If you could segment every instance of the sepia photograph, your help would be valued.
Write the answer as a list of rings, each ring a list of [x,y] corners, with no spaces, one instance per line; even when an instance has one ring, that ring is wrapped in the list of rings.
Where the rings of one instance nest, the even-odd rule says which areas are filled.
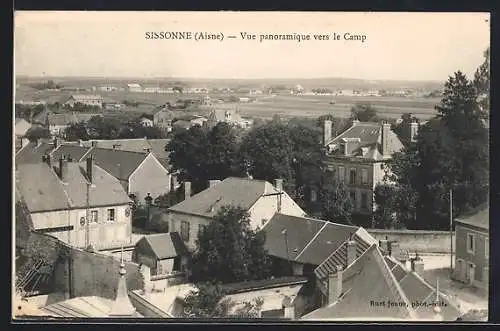
[[[12,322],[107,319],[200,322],[208,320],[297,322],[433,322],[488,321],[489,257],[490,14],[478,12],[321,12],[15,11],[12,130]]]

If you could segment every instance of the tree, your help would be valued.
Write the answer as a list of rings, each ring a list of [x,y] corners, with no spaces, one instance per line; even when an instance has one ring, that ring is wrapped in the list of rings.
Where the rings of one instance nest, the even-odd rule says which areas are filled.
[[[49,129],[44,127],[36,126],[35,127],[31,127],[25,134],[25,138],[29,139],[29,141],[35,141],[39,139],[46,138],[50,138],[51,136]]]
[[[356,119],[362,122],[377,122],[380,120],[378,116],[377,111],[374,107],[369,104],[363,104],[359,103],[352,107],[351,110],[351,117],[352,119]]]
[[[70,124],[64,131],[64,136],[66,140],[71,141],[84,140],[88,140],[89,136],[87,132],[86,124],[82,121],[83,122],[74,123]]]
[[[285,190],[294,190],[292,161],[294,152],[293,147],[293,142],[291,137],[289,128],[280,121],[276,120],[251,130],[248,135],[244,137],[241,148],[242,155],[247,165],[248,172],[256,179],[272,181],[277,178],[285,179]]]
[[[205,282],[205,283],[196,284],[198,289],[190,292],[184,300],[184,307],[182,317],[189,318],[222,318],[226,317],[239,318],[257,318],[263,303],[262,299],[258,298],[251,301],[253,302],[245,302],[242,307],[233,312],[231,312],[236,303],[224,297],[227,293],[221,285],[216,283]]]
[[[206,152],[206,161],[205,165],[207,173],[206,181],[213,179],[224,179],[231,176],[243,175],[243,170],[241,164],[238,144],[235,129],[225,122],[219,122],[208,134],[208,148]]]
[[[375,228],[387,229],[394,228],[395,223],[397,219],[395,216],[396,209],[394,196],[396,192],[396,186],[384,184],[379,184],[375,187],[374,196],[374,200],[376,207],[374,214]]]
[[[122,126],[122,123],[115,119],[99,116],[93,116],[87,123],[87,131],[90,139],[117,139],[119,133]]]
[[[322,218],[331,222],[346,224],[351,224],[352,208],[352,203],[343,182],[337,181],[333,178],[333,174],[329,172],[326,172],[322,188],[320,193],[320,197],[322,209]]]
[[[209,224],[201,230],[196,241],[197,249],[193,256],[192,281],[218,281],[224,283],[266,278],[269,274],[269,264],[267,255],[264,248],[265,232],[251,230],[249,216],[241,207],[223,206]]]
[[[391,127],[392,131],[396,134],[404,146],[408,146],[411,142],[410,130],[410,126],[412,122],[420,123],[419,119],[414,116],[410,113],[406,113],[401,116],[402,121],[398,124],[393,124]]]
[[[490,106],[490,47],[484,52],[484,61],[476,71],[474,77],[473,83],[476,90],[476,94],[478,95],[479,99],[478,101],[482,111],[484,117],[486,118],[489,116]]]

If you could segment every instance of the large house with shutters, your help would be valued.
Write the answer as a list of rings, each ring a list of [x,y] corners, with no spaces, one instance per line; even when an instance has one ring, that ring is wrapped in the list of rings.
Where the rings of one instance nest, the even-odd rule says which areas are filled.
[[[130,246],[132,238],[130,199],[118,180],[100,167],[90,158],[81,163],[69,162],[63,158],[53,161],[48,156],[44,162],[19,164],[16,170],[16,189],[24,201],[31,217],[33,230],[49,234],[74,247],[83,248],[90,244],[99,250],[117,249],[123,246]]]
[[[386,171],[384,165],[391,159],[393,154],[401,150],[403,146],[397,135],[392,131],[389,123],[362,122],[355,120],[349,128],[337,136],[332,136],[332,121],[325,120],[323,130],[323,145],[326,154],[325,167],[332,172],[335,179],[346,184],[353,206],[353,213],[369,215],[375,210],[374,199],[374,191],[377,184],[384,182]],[[412,137],[416,136],[416,122],[412,126]]]

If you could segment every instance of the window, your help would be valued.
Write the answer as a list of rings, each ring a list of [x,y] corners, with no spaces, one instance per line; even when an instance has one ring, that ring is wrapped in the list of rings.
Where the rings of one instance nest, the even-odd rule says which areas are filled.
[[[352,184],[356,184],[356,169],[350,169],[349,178],[349,183]]]
[[[467,252],[473,254],[475,253],[475,239],[473,234],[469,233],[467,235]]]
[[[206,229],[206,225],[200,224],[199,225],[199,233],[201,233]]]
[[[96,223],[98,223],[98,212],[97,210],[93,210],[92,212],[91,210],[91,222]]]
[[[488,259],[489,259],[489,238],[485,238],[485,258]]]
[[[366,209],[368,209],[368,197],[367,193],[361,193],[361,208]]]
[[[343,166],[339,166],[338,170],[339,180],[339,181],[343,182],[345,179],[345,168]]]
[[[189,241],[189,237],[190,223],[186,221],[182,221],[181,224],[181,238],[185,241]]]
[[[108,209],[107,212],[107,221],[110,222],[114,222],[115,220],[115,209]]]
[[[317,200],[317,194],[316,190],[311,190],[311,202],[316,202]]]
[[[368,170],[366,169],[362,169],[361,173],[362,175],[362,184],[368,184]]]

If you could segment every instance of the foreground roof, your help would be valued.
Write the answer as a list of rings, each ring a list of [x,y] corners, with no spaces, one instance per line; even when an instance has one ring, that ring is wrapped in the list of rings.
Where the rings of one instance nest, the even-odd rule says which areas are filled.
[[[42,157],[50,151],[53,150],[54,145],[48,140],[44,141],[40,139],[39,143],[35,142],[30,142],[24,147],[19,150],[15,157],[15,161],[16,165],[22,164],[37,163],[42,162]]]
[[[264,225],[263,230],[266,234],[265,248],[267,249],[269,255],[288,260],[315,265],[319,265],[341,246],[351,235],[355,236],[360,229],[359,227],[339,224],[312,218],[292,216],[277,213]],[[361,251],[369,247],[370,240],[375,240],[368,235],[367,240],[359,238],[360,243],[359,247]]]
[[[104,318],[108,317],[114,302],[113,300],[95,296],[90,296],[86,297],[78,297],[63,301],[51,304],[40,309],[51,316],[57,317],[76,318]],[[135,317],[143,317],[139,313],[135,312]]]
[[[220,209],[222,207],[227,205],[238,206],[248,211],[262,195],[267,194],[278,193],[274,186],[268,182],[263,180],[256,180],[245,178],[229,177],[212,187],[206,189],[175,205],[167,209],[172,212],[178,212],[210,218],[214,217]]]
[[[102,168],[115,177],[122,180],[127,180],[130,176],[145,159],[148,155],[144,153],[124,151],[122,150],[113,150],[101,148],[92,148],[85,157],[92,155],[95,161],[95,164]]]

